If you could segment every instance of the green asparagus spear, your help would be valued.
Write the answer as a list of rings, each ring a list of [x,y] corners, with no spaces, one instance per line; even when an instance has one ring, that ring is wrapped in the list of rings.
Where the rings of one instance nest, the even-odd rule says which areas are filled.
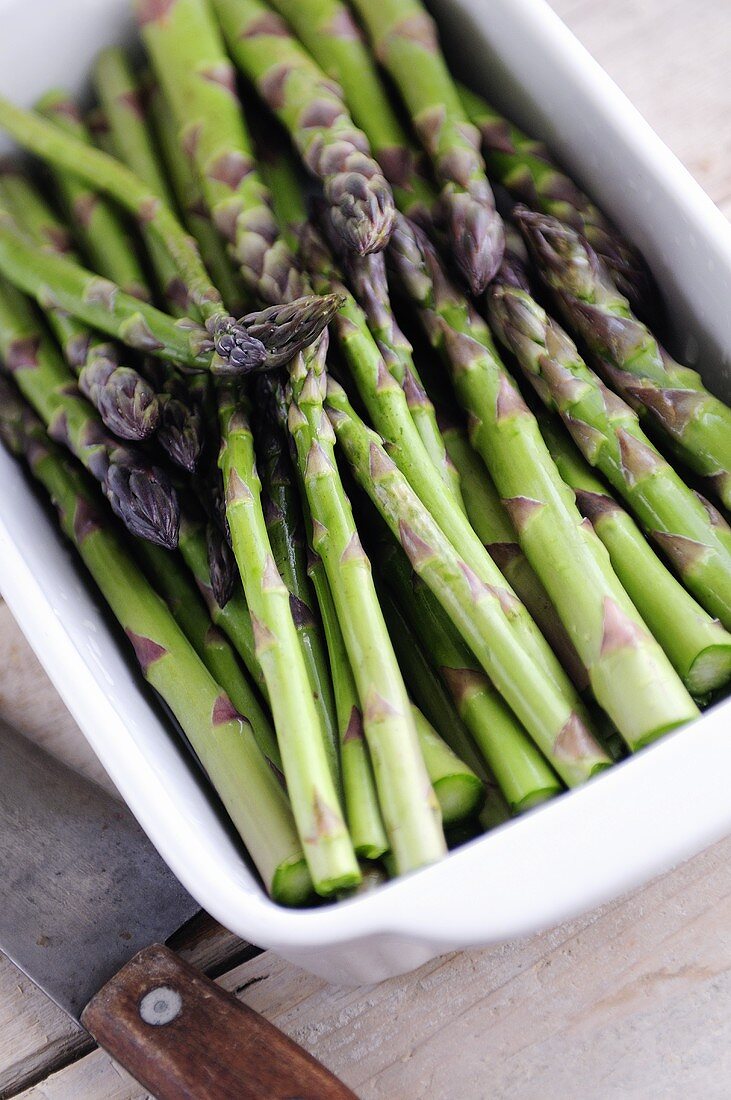
[[[415,636],[421,640],[450,694],[454,704],[500,787],[513,812],[520,812],[552,797],[562,789],[557,777],[498,694],[431,591],[413,572],[406,556],[390,538],[388,543],[382,542],[379,551],[379,567],[408,621]]]
[[[429,225],[434,215],[437,195],[426,174],[423,156],[402,124],[377,70],[375,61],[348,5],[340,0],[271,0],[271,5],[282,15],[325,74],[340,85],[353,120],[367,136],[371,148],[392,188],[398,209],[425,226]]]
[[[388,370],[403,389],[413,422],[435,469],[460,508],[464,509],[458,473],[448,457],[437,421],[435,409],[421,381],[414,361],[412,345],[399,327],[391,305],[384,256],[379,254],[362,257],[341,247],[337,255],[354,296],[365,315],[368,325]],[[333,250],[337,249],[338,242],[334,231],[326,232],[333,226],[326,214],[321,220]]]
[[[179,512],[176,496],[165,472],[153,466],[138,452],[108,435],[94,409],[80,394],[75,381],[27,300],[13,287],[0,282],[0,357],[26,399],[44,422],[52,438],[66,446],[99,482],[112,508],[133,534],[168,548],[175,548],[178,536]]]
[[[41,482],[58,507],[62,530],[74,545],[134,649],[145,679],[157,690],[173,712],[227,810],[273,898],[285,904],[301,904],[309,898],[312,887],[286,796],[258,747],[247,718],[237,713],[231,701],[208,671],[165,606],[143,576],[100,510],[81,475],[48,440],[39,421],[15,398],[11,387],[4,381],[0,398],[0,430],[6,445],[26,458],[35,477]]]
[[[434,477],[432,464],[415,427],[402,389],[390,374],[371,335],[362,311],[345,289],[319,234],[307,226],[301,233],[303,258],[319,292],[336,291],[345,296],[345,303],[334,319],[332,327],[338,341],[340,350],[373,423],[387,442],[390,454],[441,528],[449,533],[450,540],[468,565],[484,583],[501,589],[509,586],[440,478]],[[563,697],[568,712],[577,711],[585,719],[575,692],[557,659],[512,591],[511,611],[507,617],[514,635],[515,656],[528,654],[541,676],[551,681],[550,692]]]
[[[206,321],[212,341],[225,334],[233,339],[235,348],[239,338],[246,344],[245,336],[224,309],[219,293],[211,282],[193,240],[185,231],[171,210],[139,178],[116,159],[69,134],[36,113],[25,111],[0,97],[0,126],[24,148],[39,157],[57,170],[68,171],[96,190],[114,199],[137,220],[144,222],[161,241],[175,261],[187,298]]]
[[[402,545],[416,573],[426,582],[498,690],[552,765],[570,786],[581,782],[608,764],[608,759],[587,728],[582,712],[572,709],[553,684],[542,675],[542,670],[516,648],[508,617],[516,600],[506,588],[484,583],[464,561],[386,453],[379,436],[365,426],[352,409],[342,388],[330,379],[326,407],[340,445],[356,477]]]
[[[568,224],[585,236],[610,269],[618,287],[631,302],[634,310],[649,317],[657,316],[658,309],[658,292],[644,260],[635,247],[626,240],[597,207],[554,162],[546,146],[522,133],[515,125],[502,116],[480,96],[460,85],[460,97],[470,120],[480,131],[482,150],[491,178],[505,187],[513,199]]]
[[[204,201],[201,184],[179,142],[172,112],[157,84],[150,89],[149,108],[158,147],[186,227],[196,241],[203,260],[227,308],[235,316],[241,315],[248,307],[247,292],[242,279],[226,249],[222,237],[212,222]]]
[[[435,24],[419,0],[354,0],[354,6],[363,21],[376,57],[384,65],[399,91],[420,140],[430,158],[440,186],[441,213],[447,227],[454,259],[474,294],[482,292],[494,276],[501,262],[504,246],[504,234],[479,149],[480,139],[478,131],[469,121],[441,52]]]
[[[440,736],[418,707],[411,705],[419,744],[427,772],[437,798],[445,828],[460,824],[475,817],[484,803],[484,788],[478,776],[460,759]]]
[[[261,666],[256,655],[255,638],[249,610],[239,581],[235,586],[225,605],[221,605],[217,600],[211,576],[209,555],[203,523],[184,510],[181,516],[179,543],[181,555],[192,575],[208,609],[212,621],[227,637],[243,662],[250,676],[268,703],[268,693]]]
[[[370,570],[335,463],[334,438],[321,404],[326,380],[324,364],[328,337],[323,336],[316,356],[300,357],[292,364],[289,424],[303,477],[313,526],[313,547],[323,560],[362,706],[364,732],[371,756],[383,819],[399,873],[404,873],[440,859],[446,850],[441,825],[439,807],[425,770],[408,698],[378,602]]]
[[[362,709],[336,608],[321,558],[312,551],[309,572],[316,593],[326,638],[336,706],[339,740],[339,754],[346,818],[356,854],[362,859],[378,859],[388,850],[389,844],[381,814],[370,755],[364,734]]]
[[[479,537],[509,583],[557,654],[578,690],[583,693],[588,687],[588,675],[544,587],[520,548],[515,530],[493,484],[484,462],[469,442],[467,431],[454,420],[440,418],[441,430],[450,457],[460,475],[469,520]]]
[[[291,35],[284,21],[260,0],[211,0],[234,61],[255,86],[259,94],[286,127],[306,167],[322,183],[336,228],[349,247],[362,255],[382,249],[388,241],[394,216],[393,196],[379,166],[371,156],[367,138],[354,124],[341,97],[340,89],[329,80],[309,55]]]
[[[248,400],[229,385],[220,388],[219,403],[222,445],[219,461],[224,481],[226,509],[235,554],[253,624],[257,656],[265,677],[292,808],[316,891],[326,896],[358,884],[361,876],[342,814],[329,766],[324,736],[314,703],[291,612],[288,592],[275,565],[261,506],[261,488],[256,469]]]
[[[546,407],[559,413],[584,457],[604,474],[616,491],[623,496],[648,533],[667,556],[682,579],[703,606],[727,626],[731,626],[731,548],[724,544],[721,530],[729,531],[686,485],[645,435],[632,408],[604,385],[586,365],[572,341],[527,292],[501,284],[491,289],[489,297],[490,318],[495,332],[515,356]],[[688,547],[694,546],[700,551],[689,555]]]
[[[43,304],[50,302],[90,325],[141,351],[173,361],[195,370],[211,370],[223,376],[238,375],[262,368],[273,369],[289,361],[298,349],[310,343],[329,322],[339,305],[339,297],[303,298],[283,306],[275,306],[246,315],[236,322],[236,331],[219,332],[216,338],[216,355],[212,357],[214,346],[205,328],[188,320],[176,320],[148,304],[124,294],[115,284],[59,256],[39,251],[28,245],[12,224],[6,213],[0,210],[0,274]]]
[[[150,299],[141,265],[134,250],[127,242],[128,231],[111,204],[71,172],[54,170],[53,175],[68,218],[85,256],[94,270],[117,284],[127,294],[146,301]],[[64,132],[87,144],[91,141],[77,106],[65,91],[57,89],[46,93],[36,104],[36,110]]]
[[[173,201],[166,179],[158,161],[150,132],[147,128],[141,86],[136,82],[122,50],[111,48],[100,55],[95,70],[95,81],[106,112],[108,127],[104,138],[105,148],[116,155],[146,183],[172,209]],[[201,412],[197,402],[192,400],[174,365],[163,360],[154,369],[159,377],[157,385],[161,419],[158,441],[175,463],[190,472],[195,471],[203,448],[203,425]],[[171,314],[183,319],[192,309],[172,257],[144,224],[142,229],[156,283]],[[109,276],[118,282],[112,271]]]
[[[731,409],[706,390],[699,373],[676,362],[658,343],[648,328],[635,318],[625,297],[618,291],[609,272],[590,245],[569,227],[552,218],[517,207],[516,216],[545,285],[552,290],[563,314],[592,352],[600,372],[611,387],[616,390],[665,437],[690,468],[705,478],[726,507],[731,507]]]
[[[385,586],[379,585],[378,590],[379,600],[397,658],[409,692],[434,728],[439,730],[445,741],[482,781],[486,802],[478,817],[483,829],[488,830],[511,819],[511,811],[495,778],[478,752],[470,735],[456,711],[444,685],[433,670],[420,644],[414,636],[400,609]]]
[[[713,619],[675,579],[655,554],[628,513],[621,508],[586,464],[559,423],[547,418],[541,421],[541,430],[561,476],[575,492],[578,506],[608,550],[615,571],[691,693],[699,698],[722,687],[731,680],[731,638],[718,621]]]
[[[156,430],[159,420],[159,408],[155,393],[147,382],[135,369],[121,364],[119,351],[111,342],[101,339],[91,330],[49,302],[46,308],[46,316],[68,364],[78,377],[80,390],[95,407],[106,427],[120,438],[139,441],[149,438]],[[18,228],[36,245],[58,255],[72,257],[71,241],[66,228],[26,177],[6,168],[0,179],[0,202]]]
[[[288,451],[288,439],[286,435],[286,409],[279,413],[278,406],[284,404],[284,397],[277,392],[280,383],[262,375],[254,391],[258,418],[258,430],[256,434],[258,466],[262,483],[265,520],[275,563],[289,594],[290,605],[317,711],[323,729],[331,772],[338,788],[340,783],[338,760],[335,702],[326,647],[317,616],[317,605],[308,574],[301,508]]]
[[[482,456],[512,519],[525,555],[543,583],[588,672],[593,694],[633,750],[697,716],[698,710],[657,642],[653,639],[613,571],[606,551],[592,529],[583,523],[570,490],[561,479],[543,441],[535,419],[498,356],[486,326],[449,283],[432,246],[417,228],[399,219],[390,255],[401,279],[418,306],[426,331],[448,364],[457,396],[469,416],[471,441]]]
[[[285,241],[280,236],[271,209],[271,197],[256,170],[244,118],[236,93],[235,74],[211,10],[203,0],[176,0],[163,8],[149,0],[136,0],[135,8],[144,43],[150,55],[153,68],[174,119],[178,141],[194,165],[212,221],[228,245],[249,289],[268,304],[287,302],[306,293]]]
[[[238,713],[246,716],[251,725],[257,744],[269,763],[280,773],[282,768],[281,757],[269,716],[239,663],[231,646],[220,630],[212,624],[210,616],[183,563],[175,556],[146,541],[139,540],[135,547],[135,552],[156,591],[161,595],[179,626],[215,680],[224,690]]]

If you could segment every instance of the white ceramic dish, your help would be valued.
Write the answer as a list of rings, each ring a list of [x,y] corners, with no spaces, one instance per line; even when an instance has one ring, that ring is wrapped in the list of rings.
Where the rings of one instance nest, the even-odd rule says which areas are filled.
[[[0,587],[13,612],[59,691],[120,791],[167,862],[204,907],[234,932],[336,982],[372,982],[409,969],[447,950],[517,938],[595,906],[693,854],[731,829],[731,702],[586,786],[455,852],[441,864],[346,903],[307,912],[288,911],[269,903],[222,823],[190,763],[146,699],[57,532],[35,500],[15,463],[0,451]],[[731,226],[542,0],[439,0],[433,4],[461,73],[555,146],[575,173],[645,250],[667,294],[682,350],[697,355],[702,371],[728,396],[731,337]],[[26,105],[45,88],[85,73],[98,48],[129,33],[128,0],[0,0],[0,90]]]

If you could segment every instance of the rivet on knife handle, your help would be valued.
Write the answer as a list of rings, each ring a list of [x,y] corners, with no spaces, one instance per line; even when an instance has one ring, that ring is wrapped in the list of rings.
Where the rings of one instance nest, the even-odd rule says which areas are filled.
[[[159,1100],[297,1100],[355,1100],[354,1094],[309,1054],[253,1010],[249,1009],[163,946],[154,945],[138,953],[95,995],[82,1014],[82,1023],[103,1048]]]

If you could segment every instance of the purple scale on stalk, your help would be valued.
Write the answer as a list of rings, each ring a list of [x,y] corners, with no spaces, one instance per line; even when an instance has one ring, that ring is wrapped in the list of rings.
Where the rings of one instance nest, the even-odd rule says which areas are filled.
[[[356,706],[352,706],[347,726],[342,739],[344,744],[354,741],[364,741],[363,719],[360,711]]]
[[[603,631],[600,650],[601,657],[621,649],[630,648],[635,648],[647,639],[647,634],[639,624],[634,622],[610,597],[605,597],[603,607]]]
[[[484,689],[485,683],[485,674],[473,669],[463,668],[454,668],[442,665],[439,670],[458,709],[478,692]]]
[[[102,529],[103,525],[97,508],[88,500],[84,497],[80,497],[77,502],[73,519],[74,538],[77,544],[81,545],[87,537]]]
[[[131,642],[142,671],[146,675],[153,664],[168,654],[168,650],[150,638],[138,634],[128,628],[124,631]]]
[[[245,720],[241,714],[236,709],[227,695],[223,692],[217,698],[213,706],[211,716],[211,722],[214,727],[226,724],[233,721],[241,722]]]
[[[38,367],[38,354],[41,341],[39,336],[12,340],[3,356],[6,370],[12,373],[21,370],[34,369]]]

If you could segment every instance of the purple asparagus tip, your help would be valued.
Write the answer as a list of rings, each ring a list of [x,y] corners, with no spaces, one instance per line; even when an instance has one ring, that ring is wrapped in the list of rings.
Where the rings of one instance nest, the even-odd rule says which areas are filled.
[[[219,606],[223,608],[231,598],[238,575],[237,567],[233,554],[220,529],[214,522],[209,521],[206,526],[206,535],[207,557],[213,595]]]
[[[104,479],[103,487],[112,509],[120,518],[131,533],[166,549],[175,549],[178,543],[179,523],[179,506],[175,492],[166,474],[160,468],[145,465],[130,456],[116,456],[109,466]]]
[[[161,408],[160,423],[157,437],[161,446],[176,465],[190,473],[196,470],[202,451],[204,439],[203,421],[200,409],[195,406],[188,406],[178,398],[165,396]]]

